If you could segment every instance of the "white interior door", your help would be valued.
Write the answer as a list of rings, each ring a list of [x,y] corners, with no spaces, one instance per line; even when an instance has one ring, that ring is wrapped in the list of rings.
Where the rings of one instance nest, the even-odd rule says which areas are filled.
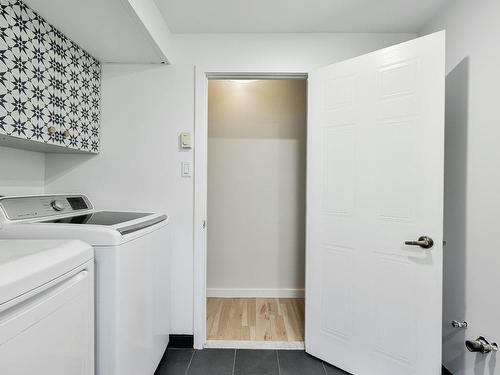
[[[309,77],[306,303],[306,351],[355,375],[437,375],[441,372],[442,249],[443,203],[445,33],[440,32],[316,70]],[[428,249],[413,245],[405,245],[405,241],[416,240],[421,236],[429,236],[435,243]]]

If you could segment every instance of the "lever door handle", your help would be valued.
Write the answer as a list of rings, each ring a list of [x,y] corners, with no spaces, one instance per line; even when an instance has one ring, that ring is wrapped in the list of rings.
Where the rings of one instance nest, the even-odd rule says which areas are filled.
[[[415,241],[405,241],[405,245],[415,246],[419,246],[425,249],[429,249],[430,248],[434,245],[434,241],[430,237],[426,236],[421,236]]]

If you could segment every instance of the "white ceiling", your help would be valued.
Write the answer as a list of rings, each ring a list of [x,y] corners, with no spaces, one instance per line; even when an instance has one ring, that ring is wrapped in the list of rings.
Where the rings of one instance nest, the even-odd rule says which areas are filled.
[[[183,33],[225,33],[304,32],[417,32],[445,3],[453,0],[155,0],[163,14],[172,32]]]

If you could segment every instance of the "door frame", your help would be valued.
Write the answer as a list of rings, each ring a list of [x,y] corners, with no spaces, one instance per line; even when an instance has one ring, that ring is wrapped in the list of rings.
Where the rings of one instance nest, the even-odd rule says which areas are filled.
[[[207,160],[208,154],[207,150],[208,134],[208,79],[308,79],[308,72],[284,71],[277,71],[273,69],[254,69],[250,70],[230,68],[222,69],[209,69],[195,65],[195,100],[194,143],[194,163],[193,167],[194,185],[193,232],[193,269],[194,273],[193,284],[193,323],[194,349],[203,349],[206,342],[206,320],[207,254],[206,228],[207,210]]]

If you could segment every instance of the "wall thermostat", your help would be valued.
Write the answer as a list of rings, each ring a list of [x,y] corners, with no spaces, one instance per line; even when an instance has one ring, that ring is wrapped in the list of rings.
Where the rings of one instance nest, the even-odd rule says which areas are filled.
[[[191,132],[182,132],[180,135],[180,147],[183,149],[191,149],[192,147],[192,136]]]

